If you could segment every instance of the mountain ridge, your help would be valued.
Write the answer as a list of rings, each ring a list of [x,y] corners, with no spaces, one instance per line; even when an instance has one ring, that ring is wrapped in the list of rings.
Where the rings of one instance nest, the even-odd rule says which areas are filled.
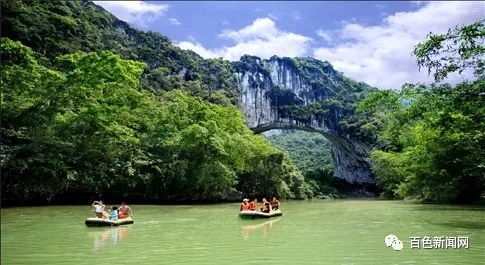
[[[243,110],[249,126],[262,123],[260,119],[273,120],[281,118],[301,124],[307,124],[316,121],[323,122],[324,127],[336,133],[342,139],[334,142],[343,142],[348,137],[365,143],[367,136],[359,131],[360,122],[355,115],[355,104],[361,100],[366,93],[377,90],[362,82],[358,82],[335,70],[329,62],[310,57],[283,57],[275,56],[265,59],[250,55],[243,55],[239,60],[234,62],[221,59],[204,59],[193,51],[183,50],[172,43],[168,37],[156,32],[144,32],[133,27],[92,2],[85,0],[81,2],[60,1],[55,3],[39,1],[2,2],[2,31],[5,37],[20,41],[50,59],[66,53],[108,50],[120,54],[123,58],[145,62],[148,66],[142,74],[141,86],[154,92],[181,89],[193,95],[213,103],[238,105]],[[252,99],[244,100],[244,94],[248,89],[252,91]],[[355,181],[350,171],[345,170],[346,179]],[[267,102],[257,107],[258,102]],[[341,155],[335,155],[337,161]],[[368,153],[364,150],[360,155]]]
[[[128,23],[119,19],[99,5],[87,0],[79,2],[59,1],[53,3],[38,1],[2,1],[2,35],[14,40],[18,40],[41,54],[51,58],[59,55],[79,51],[89,51],[110,50],[120,54],[123,58],[143,61],[149,65],[144,75],[144,84],[150,87],[157,85],[162,89],[168,89],[164,81],[184,82],[201,81],[202,89],[225,91],[229,93],[236,85],[234,79],[231,75],[243,59],[248,57],[259,58],[259,60],[270,60],[276,57],[284,60],[292,58],[273,56],[268,59],[264,59],[250,55],[243,55],[239,61],[230,61],[218,59],[205,59],[191,50],[184,50],[173,44],[169,38],[157,32],[150,31],[146,32],[135,28]],[[327,61],[321,61],[311,57],[301,57],[296,59],[318,61],[331,66]],[[229,73],[222,71],[210,71],[222,65]],[[180,84],[180,88],[187,88],[190,84]],[[178,76],[181,80],[176,80]]]

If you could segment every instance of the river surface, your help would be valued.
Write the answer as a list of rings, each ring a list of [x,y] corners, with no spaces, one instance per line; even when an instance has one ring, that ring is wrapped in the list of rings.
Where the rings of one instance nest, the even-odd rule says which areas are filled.
[[[84,218],[92,216],[89,206],[61,206],[9,208],[1,210],[1,264],[155,264],[355,264],[485,264],[485,206],[461,206],[421,205],[397,201],[355,200],[338,200],[334,201],[302,201],[282,203],[284,215],[275,219],[255,220],[243,220],[238,217],[238,204],[227,204],[180,206],[132,205],[136,222],[132,225],[104,228],[92,228],[84,226]],[[469,237],[469,248],[427,249],[411,249],[411,236],[422,237],[426,236]],[[404,244],[401,252],[385,246],[384,239],[387,234],[395,234]]]

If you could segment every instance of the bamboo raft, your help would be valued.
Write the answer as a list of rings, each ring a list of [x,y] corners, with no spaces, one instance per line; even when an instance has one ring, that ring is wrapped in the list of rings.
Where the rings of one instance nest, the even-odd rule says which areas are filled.
[[[240,217],[244,219],[250,219],[265,218],[269,218],[273,217],[280,216],[283,214],[281,210],[279,209],[275,210],[273,210],[268,213],[263,212],[259,211],[241,211],[239,214]]]
[[[113,220],[98,218],[88,218],[85,220],[85,224],[90,227],[110,226],[118,226],[122,225],[133,224],[134,222],[133,218],[131,217],[121,219]]]

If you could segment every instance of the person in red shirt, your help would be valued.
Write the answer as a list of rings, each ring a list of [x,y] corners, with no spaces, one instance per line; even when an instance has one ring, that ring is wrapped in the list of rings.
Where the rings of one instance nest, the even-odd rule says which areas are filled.
[[[122,203],[118,210],[119,210],[119,214],[118,218],[122,219],[127,217],[132,216],[132,211],[130,207],[124,202],[122,202]]]
[[[240,206],[240,211],[248,211],[250,207],[249,200],[247,199],[243,199],[243,201]]]
[[[257,203],[257,199],[255,198],[250,204],[249,206],[249,210],[254,211],[258,209]]]

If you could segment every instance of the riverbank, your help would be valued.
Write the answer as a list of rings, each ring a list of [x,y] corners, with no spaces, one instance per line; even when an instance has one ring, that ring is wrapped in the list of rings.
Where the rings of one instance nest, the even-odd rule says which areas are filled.
[[[243,198],[254,198],[254,196],[243,195],[241,192],[235,191],[219,196],[223,199],[203,199],[190,197],[182,198],[146,198],[144,194],[132,193],[119,194],[117,193],[105,193],[101,194],[85,193],[68,193],[60,194],[50,200],[33,199],[31,200],[8,200],[2,197],[1,207],[30,206],[67,205],[89,205],[95,200],[102,200],[106,202],[112,202],[121,203],[123,200],[130,204],[176,205],[197,204],[232,203],[233,202],[241,202]],[[352,184],[345,181],[339,181],[334,183],[326,189],[320,191],[312,197],[306,199],[349,199],[372,198],[379,198],[378,190],[375,185]],[[257,195],[256,197],[260,202],[263,195]],[[266,197],[273,197],[269,193]],[[298,201],[301,199],[287,199]]]
[[[0,208],[39,206],[84,205],[91,205],[92,202],[100,198],[108,204],[120,204],[123,200],[130,204],[164,205],[198,205],[232,203],[242,202],[242,199],[224,200],[193,200],[189,199],[183,200],[151,200],[119,196],[99,196],[87,195],[85,196],[71,196],[71,198],[65,199],[61,198],[51,201],[34,200],[28,201],[10,201],[2,199],[0,206]],[[312,198],[302,200],[298,199],[291,199],[287,200],[279,199],[286,202],[293,201],[334,200],[392,200],[390,199],[384,198],[374,191],[363,188],[356,188],[358,189],[343,191],[331,192],[324,194],[319,194]],[[392,201],[406,201],[418,204],[459,205],[485,205],[485,193],[481,199],[473,203],[462,203],[444,204],[432,202],[420,202],[410,199]],[[257,197],[260,202],[262,197]]]

